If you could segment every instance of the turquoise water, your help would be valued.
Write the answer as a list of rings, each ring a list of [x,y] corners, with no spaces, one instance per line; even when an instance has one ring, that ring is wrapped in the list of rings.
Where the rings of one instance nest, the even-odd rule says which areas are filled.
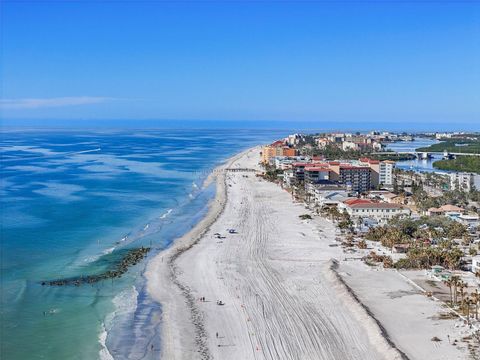
[[[234,130],[128,130],[77,131],[15,130],[2,132],[1,191],[2,200],[1,287],[2,359],[85,359],[106,358],[130,359],[151,358],[158,350],[158,320],[162,308],[150,300],[144,289],[143,270],[148,259],[132,268],[121,278],[78,287],[42,287],[40,281],[94,273],[109,267],[109,262],[118,250],[144,245],[153,247],[150,257],[170,244],[172,240],[189,230],[205,214],[207,201],[215,194],[213,186],[201,191],[201,186],[209,171],[225,159],[245,148],[283,136],[285,132]]]

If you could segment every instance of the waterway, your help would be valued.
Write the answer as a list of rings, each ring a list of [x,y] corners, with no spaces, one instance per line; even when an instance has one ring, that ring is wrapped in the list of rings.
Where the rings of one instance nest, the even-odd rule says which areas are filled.
[[[441,174],[447,174],[449,171],[441,171],[434,168],[433,165],[434,162],[442,159],[442,154],[433,154],[431,159],[417,159],[401,161],[396,162],[396,167],[405,170],[412,170],[420,172],[435,172]],[[414,141],[405,141],[390,143],[387,144],[386,149],[399,152],[407,152],[414,151],[418,148],[425,147],[438,143],[438,141],[430,139],[422,138],[415,138]],[[480,189],[480,175],[475,175],[475,186]]]

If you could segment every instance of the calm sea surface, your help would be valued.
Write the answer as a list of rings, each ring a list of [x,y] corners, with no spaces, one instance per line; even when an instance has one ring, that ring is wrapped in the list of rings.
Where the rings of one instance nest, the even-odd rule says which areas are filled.
[[[132,268],[122,278],[89,285],[58,287],[41,286],[40,281],[101,272],[111,266],[119,250],[143,245],[154,247],[150,257],[170,244],[172,240],[189,230],[205,213],[207,204],[214,194],[213,186],[202,190],[202,182],[214,167],[240,150],[284,136],[287,132],[224,130],[184,130],[132,130],[125,131],[4,131],[1,135],[1,194],[2,198],[1,295],[2,359],[82,359],[109,358],[129,359],[152,358],[158,350],[158,319],[162,310],[145,294],[143,272],[146,261]]]

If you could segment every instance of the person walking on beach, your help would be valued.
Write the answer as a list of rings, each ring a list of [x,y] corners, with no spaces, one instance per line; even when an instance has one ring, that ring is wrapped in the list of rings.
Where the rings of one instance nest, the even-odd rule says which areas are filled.
[[[216,333],[216,339],[217,337],[217,340],[219,335],[217,331]]]

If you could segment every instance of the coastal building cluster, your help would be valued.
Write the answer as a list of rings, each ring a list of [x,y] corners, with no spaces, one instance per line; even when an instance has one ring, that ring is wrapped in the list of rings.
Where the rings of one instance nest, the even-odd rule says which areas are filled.
[[[469,325],[480,331],[480,321],[472,319],[471,312],[480,307],[480,192],[475,188],[474,173],[453,171],[447,173],[423,172],[396,166],[400,153],[385,150],[386,144],[391,142],[415,140],[413,135],[373,131],[367,134],[335,133],[311,135],[293,134],[262,148],[261,161],[265,178],[278,184],[291,195],[295,201],[303,202],[312,213],[326,217],[334,222],[343,235],[339,240],[345,254],[357,253],[367,264],[385,269],[393,267],[403,271],[404,276],[424,290],[425,294],[437,297]],[[431,139],[452,139],[462,134],[446,133],[427,135]],[[462,290],[461,298],[452,295]],[[426,270],[423,276],[418,274],[419,269]]]
[[[480,221],[477,209],[469,202],[464,208],[453,203],[457,200],[444,199],[451,193],[466,199],[475,188],[473,173],[454,172],[447,174],[426,173],[396,169],[395,161],[375,158],[376,152],[384,149],[385,143],[396,141],[413,141],[413,135],[374,131],[367,134],[337,133],[314,135],[293,134],[263,147],[261,161],[269,177],[291,193],[294,198],[303,200],[311,209],[323,210],[334,208],[338,213],[347,215],[355,230],[365,232],[372,228],[385,225],[396,219],[411,219],[416,221],[425,217],[436,218],[442,217],[456,222],[465,228],[471,239],[477,237]],[[468,263],[472,264],[472,246],[464,248]],[[355,150],[359,157],[346,159],[341,156],[349,154],[349,150]],[[326,150],[328,146],[333,146],[340,151],[334,153],[337,158],[332,158],[332,153]],[[436,243],[430,238],[431,244]],[[312,152],[312,148],[319,151]]]
[[[325,148],[328,146],[334,146],[346,151],[350,150],[357,151],[383,151],[385,146],[383,143],[401,140],[406,141],[410,141],[414,139],[409,135],[399,135],[388,132],[379,132],[373,131],[367,134],[339,133],[325,134],[322,136],[315,137],[315,143],[320,148]]]

